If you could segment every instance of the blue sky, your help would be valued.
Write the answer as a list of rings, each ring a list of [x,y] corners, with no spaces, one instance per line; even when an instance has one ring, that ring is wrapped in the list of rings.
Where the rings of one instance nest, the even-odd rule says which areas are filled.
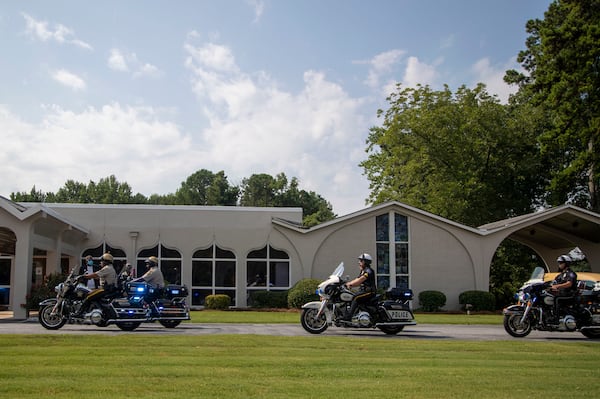
[[[97,1],[1,1],[0,6],[0,195],[30,190],[34,184],[38,190],[56,192],[69,179],[85,183],[113,175],[144,195],[173,193],[190,174],[200,169],[224,171],[233,185],[255,173],[284,174],[299,179],[301,188],[317,192],[331,202],[338,216],[364,209],[370,186],[359,165],[364,159],[369,128],[382,122],[375,116],[397,83],[409,86],[426,83],[436,89],[447,83],[453,90],[463,84],[472,87],[481,81],[504,102],[513,89],[501,82],[506,69],[519,68],[515,58],[525,46],[527,19],[542,18],[550,0],[429,0],[325,0]]]

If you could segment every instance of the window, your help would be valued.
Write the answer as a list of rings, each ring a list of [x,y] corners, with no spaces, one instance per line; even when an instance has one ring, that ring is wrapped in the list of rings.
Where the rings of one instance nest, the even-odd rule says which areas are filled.
[[[11,269],[12,262],[12,258],[7,256],[0,256],[0,309],[8,307],[10,298]]]
[[[390,287],[409,288],[410,284],[409,279],[409,262],[408,219],[406,216],[391,212],[376,217],[376,251],[377,249],[376,261],[377,286],[382,289],[386,289]]]
[[[163,274],[165,282],[165,284],[181,284],[182,266],[182,261],[180,252],[175,249],[166,248],[162,243],[152,248],[142,250],[138,253],[137,262],[136,276],[142,276],[146,271],[146,267],[145,260],[152,255],[159,259],[159,267]]]
[[[288,254],[284,251],[278,250],[268,245],[261,249],[250,252],[247,257],[247,285],[250,290],[255,290],[260,289],[264,290],[279,289],[288,289],[290,282],[290,262]]]
[[[223,249],[215,245],[213,245],[205,249],[198,250],[193,254],[192,261],[192,306],[203,306],[207,295],[222,294],[227,295],[231,298],[231,302],[235,307],[236,267],[236,259],[235,254],[231,251]]]

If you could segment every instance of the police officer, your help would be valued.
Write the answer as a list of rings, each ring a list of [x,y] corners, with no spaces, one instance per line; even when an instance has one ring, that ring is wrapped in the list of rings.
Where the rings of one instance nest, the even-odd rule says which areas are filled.
[[[363,253],[358,258],[360,270],[359,276],[345,284],[347,288],[351,288],[355,286],[360,286],[359,290],[355,295],[352,301],[350,309],[344,316],[344,320],[350,321],[359,304],[368,302],[373,297],[376,295],[376,287],[375,274],[372,268],[371,269],[372,257],[367,253]]]
[[[577,274],[570,269],[572,259],[567,255],[562,255],[557,258],[558,267],[560,274],[557,276],[550,287],[555,296],[554,307],[554,315],[557,319],[559,316],[559,307],[558,303],[561,298],[570,297],[574,294],[577,288]]]

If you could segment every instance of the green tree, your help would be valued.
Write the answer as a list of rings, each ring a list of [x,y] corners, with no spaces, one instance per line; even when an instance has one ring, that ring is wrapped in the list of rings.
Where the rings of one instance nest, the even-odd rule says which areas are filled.
[[[17,202],[46,202],[47,194],[41,191],[36,189],[35,184],[29,193],[25,192],[18,192],[10,194],[10,200]]]
[[[568,202],[600,212],[600,173],[598,145],[600,134],[600,0],[561,0],[551,3],[542,20],[537,19],[526,22],[526,30],[529,35],[526,41],[527,49],[520,52],[517,59],[524,69],[524,73],[513,70],[507,71],[504,80],[519,87],[518,93],[512,98],[513,102],[538,107],[548,116],[543,133],[539,135],[541,153],[548,161],[550,173],[547,200],[549,204],[556,205]]]
[[[403,88],[399,85],[388,99],[390,108],[377,114],[385,117],[382,126],[371,128],[367,143],[368,158],[361,163],[370,182],[371,192],[369,200],[375,203],[397,200],[459,222],[475,226],[531,211],[535,199],[539,196],[541,169],[535,137],[538,120],[535,113],[526,113],[524,109],[500,104],[497,98],[488,94],[484,85],[479,84],[473,90],[462,86],[453,94],[446,85],[442,91],[435,91],[426,86]]]

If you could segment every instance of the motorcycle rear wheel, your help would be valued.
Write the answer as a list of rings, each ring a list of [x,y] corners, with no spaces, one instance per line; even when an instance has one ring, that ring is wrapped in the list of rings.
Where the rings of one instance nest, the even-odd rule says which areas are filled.
[[[159,320],[159,323],[165,327],[166,328],[174,328],[178,326],[181,322],[181,320]]]
[[[531,321],[527,319],[521,323],[522,315],[506,315],[503,322],[506,332],[511,336],[519,338],[527,336],[531,332],[532,328]]]
[[[388,335],[395,335],[402,331],[404,328],[404,326],[379,326],[378,328],[383,332]]]
[[[301,324],[304,329],[308,332],[312,334],[319,334],[323,332],[328,328],[327,321],[325,314],[323,313],[317,318],[318,309],[309,308],[307,309],[303,309],[301,315]]]
[[[64,326],[67,320],[60,314],[51,315],[54,305],[46,305],[39,308],[38,319],[40,324],[45,328],[51,330],[55,330],[59,329]]]

